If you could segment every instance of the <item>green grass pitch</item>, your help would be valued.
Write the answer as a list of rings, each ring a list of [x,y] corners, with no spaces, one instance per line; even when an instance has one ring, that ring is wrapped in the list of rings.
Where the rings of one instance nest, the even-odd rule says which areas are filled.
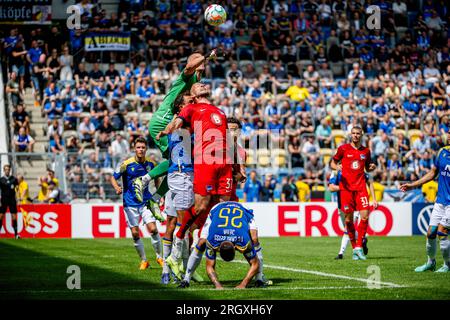
[[[198,271],[205,277],[205,283],[192,283],[189,289],[178,289],[173,283],[166,287],[160,284],[161,269],[156,263],[149,238],[144,240],[151,267],[144,271],[138,270],[139,261],[131,239],[91,239],[81,240],[59,239],[0,239],[0,300],[20,298],[31,299],[239,299],[418,299],[450,299],[450,273],[444,274],[429,272],[418,274],[413,269],[425,261],[425,238],[421,236],[407,237],[370,237],[368,261],[353,261],[348,248],[344,260],[334,260],[340,244],[340,238],[262,238],[266,278],[273,280],[274,285],[268,288],[239,290],[233,289],[246,273],[247,265],[240,257],[234,262],[227,263],[219,260],[217,266],[219,278],[228,290],[218,291],[213,289],[205,273],[204,260]],[[66,284],[69,275],[66,268],[71,265],[78,265],[81,271],[81,290],[68,290]],[[443,263],[438,249],[438,268]],[[380,277],[376,279],[372,270],[379,270]]]

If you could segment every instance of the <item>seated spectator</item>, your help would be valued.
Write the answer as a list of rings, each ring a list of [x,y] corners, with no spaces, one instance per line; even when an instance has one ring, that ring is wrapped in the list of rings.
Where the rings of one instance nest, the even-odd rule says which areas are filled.
[[[98,125],[97,130],[100,133],[106,132],[109,135],[111,135],[114,130],[114,129],[111,122],[110,117],[106,115],[106,116],[103,117],[103,120],[99,126]]]
[[[432,60],[430,60],[428,61],[428,65],[423,71],[423,75],[425,79],[426,84],[431,87],[435,82],[439,82],[441,79],[441,75],[439,69],[436,68]]]
[[[412,150],[415,154],[416,157],[421,159],[423,158],[425,153],[428,152],[432,153],[431,145],[430,141],[430,137],[424,136],[426,135],[422,132],[419,133],[419,138],[415,140],[413,144],[412,145]]]
[[[405,100],[403,104],[403,109],[405,113],[407,121],[408,126],[412,127],[419,128],[420,124],[421,109],[419,104],[416,100],[416,96],[412,95],[409,100]]]
[[[323,162],[320,159],[318,155],[310,155],[309,160],[306,164],[305,167],[305,171],[307,172],[307,176],[308,178],[314,180],[321,181],[323,180],[324,166]]]
[[[46,203],[53,204],[62,203],[61,200],[61,192],[57,186],[54,181],[49,181],[48,184],[48,189],[47,194],[43,202]]]
[[[96,177],[100,176],[99,175],[99,170],[101,169],[101,165],[96,157],[96,153],[95,152],[91,152],[93,153],[90,153],[87,160],[85,160],[84,167],[85,171],[88,175],[92,175]]]
[[[78,128],[78,132],[81,142],[81,143],[85,143],[89,146],[93,147],[95,131],[95,127],[91,122],[89,117],[84,117]]]
[[[303,167],[304,162],[303,159],[301,147],[301,142],[299,136],[292,136],[289,140],[288,149],[291,159],[291,166],[294,168]]]
[[[241,71],[237,69],[239,68],[238,67],[237,63],[232,63],[230,68],[231,69],[227,71],[226,76],[227,82],[229,86],[233,88],[237,88],[239,84],[241,84],[243,80],[243,75]]]
[[[401,162],[398,158],[398,154],[396,153],[395,152],[387,162],[387,164],[386,168],[389,174],[389,178],[394,181],[399,179],[402,175],[402,169],[403,167]]]
[[[90,83],[90,84],[92,87],[96,87],[103,83],[104,79],[104,73],[100,69],[99,61],[98,61],[94,63],[93,68],[89,73],[88,76]]]
[[[130,146],[134,146],[134,140],[138,137],[143,136],[144,132],[144,128],[140,122],[139,121],[137,117],[131,117],[127,125],[127,129],[129,136],[130,141]]]
[[[352,64],[352,69],[348,74],[347,78],[350,84],[358,82],[358,83],[365,79],[365,77],[364,73],[360,68],[360,67],[359,63],[356,62]]]
[[[314,129],[311,113],[307,112],[309,113],[303,113],[301,117],[299,125],[300,127],[300,134],[305,134],[303,133],[312,134],[314,133]]]
[[[379,130],[377,135],[369,142],[370,148],[372,151],[372,159],[373,161],[378,163],[379,166],[384,165],[386,162],[386,157],[387,153],[389,150],[389,142],[388,135],[381,130]]]
[[[319,156],[320,151],[320,147],[319,145],[315,140],[315,136],[308,136],[304,142],[301,150],[302,152],[302,154],[306,155],[310,160],[311,156]]]
[[[96,153],[96,158],[99,162],[103,162],[102,167],[105,168],[110,168],[112,165],[112,158],[111,137],[105,132],[101,132],[98,136],[95,149]]]
[[[47,134],[49,141],[50,151],[51,149],[52,153],[57,153],[64,150],[64,143],[62,139],[63,131],[63,127],[58,119],[54,119],[51,125],[48,129]]]
[[[143,108],[151,106],[154,102],[156,97],[156,93],[154,87],[150,86],[147,80],[143,80],[142,82],[142,86],[140,86],[137,92],[137,98],[134,102],[134,107],[139,111],[137,112],[142,112]]]
[[[294,85],[289,87],[285,94],[289,99],[296,101],[301,101],[309,98],[310,95],[308,89],[304,87],[303,82],[300,80],[296,80]]]
[[[261,197],[262,185],[258,179],[257,181],[257,174],[255,170],[251,170],[249,177],[246,182],[244,188],[244,196],[243,201],[246,202],[259,202]]]
[[[78,137],[74,135],[68,138],[67,143],[66,149],[68,153],[77,153],[80,155],[84,153],[84,147],[80,142]]]
[[[261,192],[261,196],[260,201],[265,202],[273,202],[274,200],[274,191],[276,183],[272,183],[272,179],[271,176],[267,175],[264,180],[264,184],[262,185]]]
[[[115,64],[111,62],[107,71],[104,73],[105,77],[105,83],[108,91],[112,91],[118,87],[119,85],[120,80],[120,76],[119,72],[115,69]]]
[[[50,123],[50,121],[56,118],[60,118],[62,116],[63,110],[62,104],[57,100],[55,96],[52,96],[49,102],[45,104],[44,109],[44,114],[47,118],[49,123]]]
[[[61,136],[55,133],[53,136],[53,137],[49,142],[50,151],[54,154],[58,154],[64,152],[64,141]]]
[[[330,126],[328,121],[326,119],[322,119],[320,125],[316,127],[315,134],[318,140],[319,146],[322,148],[331,148],[332,134],[332,130]]]
[[[372,111],[374,115],[378,121],[382,121],[383,117],[389,112],[389,108],[382,97],[380,97],[380,99],[379,97],[374,105],[373,104]]]
[[[419,161],[420,176],[422,176],[430,171],[434,165],[433,162],[433,160],[430,153],[429,152],[425,152],[423,155],[423,156]]]
[[[81,82],[80,86],[76,89],[76,98],[78,99],[78,103],[80,104],[83,109],[83,111],[89,111],[90,109],[90,105],[92,98],[92,93],[89,89],[86,82]],[[101,99],[97,99],[97,101],[99,100]]]
[[[303,78],[311,84],[316,83],[318,82],[319,78],[319,74],[315,69],[314,65],[308,65],[306,69],[303,73]]]
[[[136,85],[134,86],[141,85],[143,80],[149,81],[151,80],[150,76],[151,74],[149,69],[144,61],[141,61],[138,66],[134,71],[134,76],[136,80]]]
[[[81,175],[74,175],[74,178],[70,185],[71,189],[71,193],[72,199],[78,199],[76,198],[85,199],[87,195],[87,185],[81,181]]]
[[[222,100],[226,98],[230,98],[232,94],[230,88],[226,86],[226,83],[222,82],[213,90],[212,95],[212,97],[214,101],[215,105],[218,105]]]
[[[115,139],[111,144],[111,149],[113,161],[113,167],[116,167],[116,163],[117,163],[127,157],[130,152],[130,146],[128,142],[123,138],[122,134],[118,133],[117,133],[115,137]]]
[[[64,113],[65,113],[64,122],[65,129],[74,130],[77,126],[78,119],[80,118],[82,110],[78,103],[76,98],[72,98],[70,102],[66,107]]]
[[[14,122],[14,133],[18,132],[20,128],[24,128],[26,133],[29,134],[30,132],[30,118],[28,112],[25,111],[25,106],[21,103],[17,105],[17,110],[16,110],[12,113],[12,117]]]
[[[389,113],[386,113],[383,118],[383,121],[379,124],[379,128],[385,133],[388,135],[391,135],[396,127],[396,125],[394,121],[390,116]]]
[[[288,139],[290,139],[294,137],[298,137],[301,133],[300,129],[295,117],[294,116],[290,116],[285,126],[285,134],[287,135]]]
[[[154,70],[153,70],[151,75],[155,90],[157,94],[166,94],[166,89],[168,82],[169,78],[169,74],[165,68],[164,69],[164,64],[163,60],[158,62],[158,67]]]
[[[26,133],[25,127],[21,127],[19,130],[18,134],[14,137],[14,143],[16,152],[33,152],[33,148],[35,143],[35,141],[30,135]]]

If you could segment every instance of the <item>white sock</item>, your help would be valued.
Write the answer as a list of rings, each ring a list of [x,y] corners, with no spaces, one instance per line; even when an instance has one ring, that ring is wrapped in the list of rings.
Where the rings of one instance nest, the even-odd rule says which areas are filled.
[[[431,239],[427,237],[426,247],[426,251],[428,258],[428,263],[433,263],[431,262],[435,261],[437,249],[437,238]]]
[[[163,257],[164,261],[163,268],[163,273],[169,273],[169,268],[166,263],[166,260],[171,253],[172,247],[172,240],[164,238],[163,239],[162,241],[163,245]]]
[[[440,247],[444,262],[449,268],[450,266],[450,241],[447,236],[445,238],[440,240]]]
[[[191,253],[188,262],[186,272],[184,278],[185,281],[190,282],[192,274],[194,273],[200,263],[201,262],[204,251],[200,251],[197,245]]]
[[[198,243],[200,237],[199,233],[200,229],[197,229],[192,232],[193,240],[192,247],[194,248]]]
[[[153,200],[157,203],[159,203],[161,198],[161,197],[157,192],[156,194],[156,190],[155,189],[155,193],[151,193],[152,195],[152,200]]]
[[[136,250],[142,261],[146,261],[147,260],[143,242],[141,238],[137,238],[139,239],[133,239]]]
[[[162,251],[162,247],[161,240],[159,233],[158,232],[154,234],[151,234],[151,242],[156,254],[157,258],[161,258]]]
[[[256,253],[259,260],[259,266],[258,271],[255,277],[256,280],[262,280],[263,278],[263,259],[262,248],[260,244],[258,244],[260,243],[256,244],[254,248],[255,248]]]
[[[181,258],[182,250],[183,243],[184,239],[179,239],[179,238],[175,236],[173,243],[173,246],[171,254],[172,259],[177,262]]]
[[[348,234],[344,234],[342,237],[341,241],[341,245],[340,249],[339,254],[342,255],[345,253],[346,247],[347,247],[350,240]]]
[[[184,270],[186,270],[191,251],[189,245],[189,235],[190,234],[186,233],[185,237],[182,242],[182,249],[181,258],[182,256]]]

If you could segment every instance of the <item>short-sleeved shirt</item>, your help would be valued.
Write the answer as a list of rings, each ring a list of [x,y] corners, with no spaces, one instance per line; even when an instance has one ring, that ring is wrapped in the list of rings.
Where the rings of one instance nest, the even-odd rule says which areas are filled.
[[[236,249],[242,253],[246,253],[246,258],[251,259],[257,255],[253,247],[249,232],[249,226],[254,217],[253,210],[247,208],[240,203],[228,201],[229,202],[222,202],[213,207],[209,214],[209,218],[211,221],[208,232],[206,258],[213,260],[216,258],[216,254],[222,242],[228,241],[234,244]]]
[[[15,201],[16,197],[16,192],[15,188],[18,186],[18,182],[16,178],[12,176],[8,177],[4,176],[0,178],[0,184],[1,200],[2,202]]]
[[[191,132],[195,134],[194,149],[194,163],[210,163],[218,162],[223,164],[223,160],[225,160],[227,155],[226,149],[227,125],[227,119],[225,113],[220,109],[213,105],[205,103],[200,103],[196,104],[190,104],[184,107],[177,117],[183,120],[185,126],[190,128]]]
[[[152,196],[148,189],[149,188],[145,188],[143,195],[143,202],[138,201],[135,196],[135,191],[133,185],[133,181],[137,178],[146,175],[149,171],[155,167],[155,163],[149,159],[145,159],[143,163],[138,162],[135,157],[131,157],[120,164],[116,169],[113,175],[116,180],[122,177],[123,189],[123,205],[126,207],[138,207],[144,205]]]
[[[371,161],[371,154],[369,149],[361,145],[360,148],[356,149],[350,144],[343,144],[338,149],[333,159],[336,162],[341,161],[342,167],[342,178],[339,185],[341,189],[351,191],[365,190],[366,186],[365,173],[365,168]]]
[[[437,169],[438,175],[438,189],[436,203],[442,204],[445,206],[450,205],[450,146],[447,146],[440,149],[435,159],[434,165]]]

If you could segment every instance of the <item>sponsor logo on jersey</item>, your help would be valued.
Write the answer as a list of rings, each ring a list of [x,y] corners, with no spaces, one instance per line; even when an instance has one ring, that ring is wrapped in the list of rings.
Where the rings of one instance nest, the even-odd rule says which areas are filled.
[[[213,187],[211,185],[207,185],[206,187],[206,191],[209,192],[213,190]]]

